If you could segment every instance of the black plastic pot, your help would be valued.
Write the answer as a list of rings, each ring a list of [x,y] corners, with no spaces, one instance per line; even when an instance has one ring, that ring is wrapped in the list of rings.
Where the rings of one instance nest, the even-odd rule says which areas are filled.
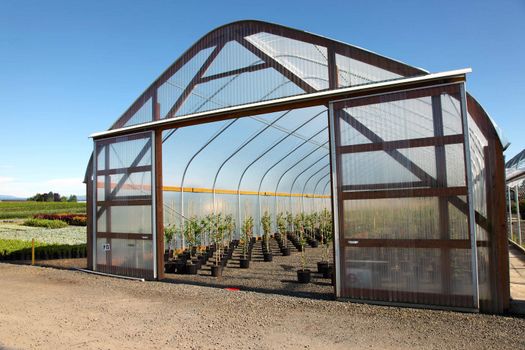
[[[221,277],[222,275],[223,266],[221,265],[212,265],[211,268],[211,276],[216,277]]]
[[[263,256],[265,262],[271,262],[273,259],[273,257],[271,253],[264,253]]]
[[[190,275],[196,275],[198,270],[198,268],[196,264],[186,264],[186,273]]]
[[[323,274],[324,274],[326,270],[327,270],[329,266],[329,262],[325,261],[320,261],[316,263],[318,264],[317,265],[318,273]]]
[[[311,271],[307,269],[303,269],[305,270],[298,270],[297,273],[298,282],[301,283],[310,283],[311,279]]]
[[[284,247],[282,249],[281,247],[281,252],[283,256],[289,256],[291,255],[290,248]]]
[[[334,270],[334,268],[333,264],[329,264],[327,268],[324,272],[323,274],[323,278],[332,278]]]
[[[318,246],[318,242],[315,240],[311,239],[310,241],[309,239],[309,245],[313,248],[319,247]]]
[[[174,262],[168,261],[169,262],[165,263],[165,272],[168,273],[175,273],[176,268],[176,264]]]
[[[247,258],[240,258],[240,268],[247,269],[245,268],[249,268],[249,266],[250,260]]]

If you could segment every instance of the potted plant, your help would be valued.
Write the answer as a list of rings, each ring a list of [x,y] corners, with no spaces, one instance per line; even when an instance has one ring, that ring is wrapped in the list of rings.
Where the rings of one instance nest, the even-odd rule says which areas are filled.
[[[212,237],[213,237],[216,250],[215,255],[215,259],[214,263],[211,267],[211,273],[213,277],[222,277],[223,263],[221,256],[221,247],[223,239],[223,227],[221,214],[211,215],[212,223]]]
[[[290,254],[290,248],[288,248],[287,241],[287,232],[286,234],[287,226],[287,221],[285,216],[283,213],[279,213],[277,217],[277,224],[278,230],[282,240],[281,249],[282,255],[285,256],[289,256]]]
[[[170,259],[172,255],[172,241],[174,236],[177,232],[177,228],[173,225],[169,225],[165,227],[164,228],[164,233],[166,244],[168,247],[167,253],[165,253],[164,259],[165,263],[164,268],[165,266],[165,272],[168,273],[174,273],[176,269],[176,265],[174,261],[170,261]]]
[[[253,235],[253,218],[250,216],[244,219],[242,227],[243,239],[243,255],[240,259],[240,268],[249,268],[250,256],[249,256],[251,244],[251,239]]]
[[[164,227],[164,229],[165,243],[168,249],[164,250],[167,251],[167,255],[165,255],[165,261],[168,261],[172,256],[173,249],[172,242],[174,237],[177,232],[177,229],[175,225],[168,225]]]
[[[196,254],[196,250],[201,228],[197,221],[195,217],[193,217],[185,221],[184,230],[184,236],[189,246],[190,250],[190,254],[189,258],[186,263],[186,270],[188,274],[197,274],[197,270],[201,267],[199,265],[200,261],[197,259],[193,259],[195,254]]]
[[[271,218],[267,210],[261,218],[261,222],[264,234],[263,243],[263,251],[264,261],[267,262],[272,261],[273,257],[270,248],[270,240],[271,222]]]
[[[304,214],[298,214],[294,221],[294,225],[299,237],[299,241],[301,246],[301,269],[297,270],[298,283],[309,283],[311,279],[311,271],[306,268],[307,262],[306,251],[305,247],[306,243],[305,235],[304,222]]]
[[[329,211],[325,208],[319,215],[319,225],[320,235],[322,246],[323,251],[322,256],[322,261],[317,262],[318,272],[324,275],[326,274],[329,268],[329,250],[331,238],[331,230],[332,226],[331,221],[331,215]]]

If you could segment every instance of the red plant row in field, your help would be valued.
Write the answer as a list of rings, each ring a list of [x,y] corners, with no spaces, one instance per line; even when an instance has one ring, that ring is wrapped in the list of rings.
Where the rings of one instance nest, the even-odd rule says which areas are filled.
[[[73,214],[65,213],[63,214],[38,214],[34,215],[34,218],[38,219],[57,220],[63,221],[67,223],[68,225],[77,226],[86,226],[87,224],[87,215],[83,214]]]

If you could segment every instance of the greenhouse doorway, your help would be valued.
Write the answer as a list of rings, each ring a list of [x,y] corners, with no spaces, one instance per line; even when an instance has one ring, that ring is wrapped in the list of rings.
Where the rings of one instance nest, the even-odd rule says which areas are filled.
[[[165,280],[221,287],[324,298],[333,298],[334,292],[333,240],[331,198],[331,168],[328,120],[328,107],[315,106],[165,130],[162,134],[162,179],[165,243]],[[297,270],[310,270],[310,283],[300,283]],[[214,277],[219,269],[222,277]]]

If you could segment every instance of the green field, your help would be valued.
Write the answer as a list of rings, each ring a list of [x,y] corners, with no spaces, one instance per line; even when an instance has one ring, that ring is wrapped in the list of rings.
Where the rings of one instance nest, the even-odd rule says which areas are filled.
[[[62,202],[43,202],[21,201],[19,202],[0,202],[0,219],[22,219],[29,218],[36,214],[50,214],[61,213],[86,214],[86,203]]]

